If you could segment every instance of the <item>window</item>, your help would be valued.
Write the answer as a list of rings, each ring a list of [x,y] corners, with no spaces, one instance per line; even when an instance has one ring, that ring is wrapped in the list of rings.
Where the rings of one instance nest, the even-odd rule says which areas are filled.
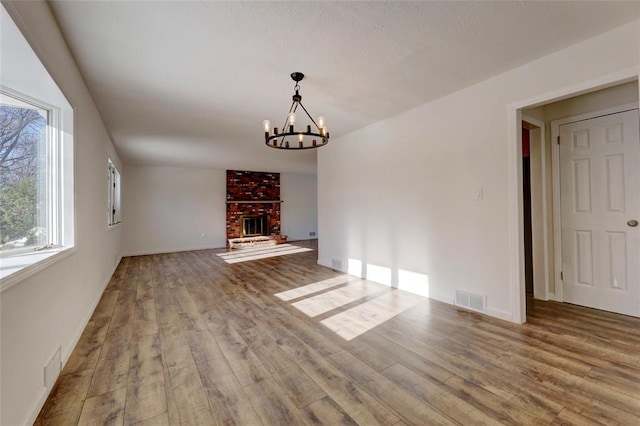
[[[54,156],[48,130],[52,113],[43,107],[23,101],[0,91],[0,250],[3,254],[37,248],[57,243],[58,239],[49,219],[53,216],[49,203],[53,176],[47,166],[47,159]]]
[[[108,226],[110,227],[120,223],[121,222],[120,217],[120,174],[119,172],[111,160],[109,160],[108,163]]]
[[[2,4],[0,10],[0,36],[2,52],[2,72],[0,84],[0,292],[73,252],[74,242],[74,188],[73,109],[7,12]]]

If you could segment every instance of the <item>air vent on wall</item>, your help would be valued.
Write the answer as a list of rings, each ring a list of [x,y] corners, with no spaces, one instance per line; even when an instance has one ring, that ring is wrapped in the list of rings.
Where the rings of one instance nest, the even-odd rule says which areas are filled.
[[[342,270],[342,261],[338,259],[332,259],[332,268],[336,270]]]
[[[455,304],[456,306],[469,307],[469,293],[460,290],[456,290]]]
[[[475,294],[460,290],[456,290],[455,297],[455,305],[479,312],[484,312],[485,308],[485,298],[483,295]]]

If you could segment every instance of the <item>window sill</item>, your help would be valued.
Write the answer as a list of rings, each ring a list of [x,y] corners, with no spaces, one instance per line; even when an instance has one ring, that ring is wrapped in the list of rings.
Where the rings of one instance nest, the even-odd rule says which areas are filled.
[[[4,291],[30,276],[55,263],[67,257],[75,252],[75,247],[60,247],[34,252],[33,251],[0,258],[0,293]]]

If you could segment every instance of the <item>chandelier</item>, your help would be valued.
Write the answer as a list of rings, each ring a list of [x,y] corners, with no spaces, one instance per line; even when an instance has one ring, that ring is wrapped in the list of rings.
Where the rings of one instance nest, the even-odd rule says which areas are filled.
[[[300,72],[293,72],[290,77],[295,81],[293,101],[281,132],[275,126],[271,132],[271,123],[268,119],[263,121],[265,136],[265,144],[270,147],[281,149],[309,149],[318,148],[328,144],[329,136],[324,116],[319,116],[316,122],[301,102],[302,97],[299,93],[300,86],[299,82],[304,78],[304,74]],[[299,105],[312,123],[306,126],[306,131],[295,130],[294,126],[297,120],[296,112]]]

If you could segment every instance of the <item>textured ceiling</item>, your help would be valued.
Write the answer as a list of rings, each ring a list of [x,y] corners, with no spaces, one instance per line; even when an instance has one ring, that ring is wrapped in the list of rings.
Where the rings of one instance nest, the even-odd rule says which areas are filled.
[[[293,94],[290,73],[299,70],[307,75],[300,85],[305,104],[313,115],[326,115],[332,139],[424,103],[640,17],[640,2],[190,2],[104,2],[54,1],[50,4],[124,163],[315,173],[316,150],[293,152],[270,149],[265,146],[261,124],[266,117],[276,124],[284,120]]]

